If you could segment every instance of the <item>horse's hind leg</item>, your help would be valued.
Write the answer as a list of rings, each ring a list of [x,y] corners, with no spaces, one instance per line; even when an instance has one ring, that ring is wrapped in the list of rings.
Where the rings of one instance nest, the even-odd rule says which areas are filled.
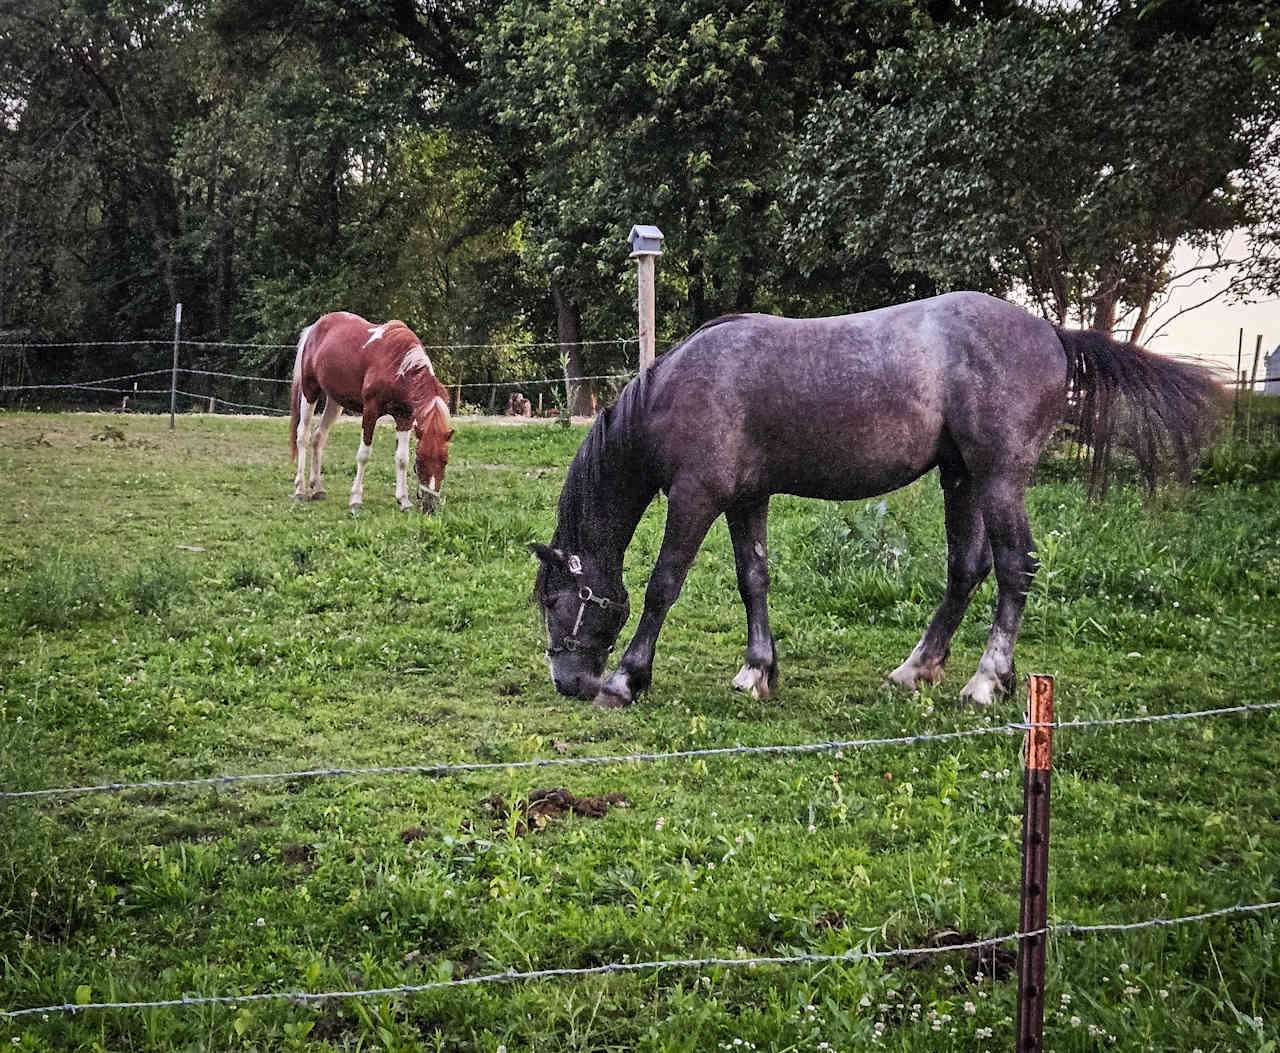
[[[748,692],[756,699],[769,697],[776,689],[777,675],[776,651],[769,624],[767,597],[770,580],[767,559],[767,524],[768,502],[766,498],[757,504],[747,508],[727,511],[726,515],[733,546],[739,591],[747,615],[747,641],[745,663],[733,681],[733,688]]]
[[[980,494],[982,513],[990,541],[998,586],[996,612],[985,649],[976,672],[962,690],[961,696],[981,704],[992,703],[998,695],[1013,691],[1015,679],[1013,654],[1029,590],[1038,564],[1025,505],[1025,473],[1018,473],[986,479]]]
[[[311,500],[322,500],[326,497],[322,480],[322,461],[329,434],[335,422],[342,412],[342,406],[332,398],[327,398],[324,411],[315,428],[312,439]]]
[[[300,395],[299,420],[296,435],[297,462],[294,497],[297,500],[308,500],[310,496],[307,485],[306,464],[310,428],[314,406],[304,395]]]
[[[952,637],[957,630],[974,594],[992,568],[992,555],[974,481],[963,468],[950,468],[943,466],[940,471],[944,502],[948,551],[947,581],[945,594],[929,623],[924,634],[906,661],[889,675],[890,681],[914,689],[921,684],[936,684],[942,680]]]

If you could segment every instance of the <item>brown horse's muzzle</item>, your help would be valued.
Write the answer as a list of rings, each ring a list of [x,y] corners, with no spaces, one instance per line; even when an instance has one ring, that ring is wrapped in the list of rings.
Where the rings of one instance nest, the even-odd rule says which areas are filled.
[[[421,509],[423,514],[430,515],[438,511],[444,502],[442,490],[433,490],[419,483],[418,490],[418,496]]]

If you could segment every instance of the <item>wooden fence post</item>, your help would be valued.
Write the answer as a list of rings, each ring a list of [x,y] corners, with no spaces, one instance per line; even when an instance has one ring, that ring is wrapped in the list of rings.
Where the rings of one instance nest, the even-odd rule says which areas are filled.
[[[1240,421],[1240,406],[1243,388],[1242,354],[1243,350],[1243,327],[1238,330],[1238,340],[1237,363],[1235,374],[1236,379],[1232,421],[1232,441],[1239,441]]]
[[[655,259],[662,252],[661,245],[664,235],[655,225],[634,225],[631,229],[628,239],[632,249],[631,257],[637,261],[638,275],[638,303],[639,370],[643,371],[654,362],[655,354]]]
[[[1053,703],[1053,677],[1030,675],[1028,683],[1028,725],[1024,779],[1024,809],[1021,904],[1019,933],[1035,933],[1019,940],[1018,969],[1016,1053],[1043,1053],[1044,992],[1047,913],[1047,896]]]
[[[171,383],[170,426],[171,431],[175,429],[176,398],[180,332],[182,312],[182,305],[179,301],[175,307],[175,311]]]

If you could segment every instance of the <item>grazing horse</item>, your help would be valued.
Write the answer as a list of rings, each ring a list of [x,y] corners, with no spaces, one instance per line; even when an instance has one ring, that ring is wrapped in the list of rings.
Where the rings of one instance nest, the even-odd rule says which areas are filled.
[[[910,688],[940,682],[953,636],[976,589],[994,565],[998,588],[994,621],[977,669],[960,695],[987,704],[1014,686],[1013,650],[1037,562],[1023,496],[1037,458],[1069,408],[1079,413],[1082,440],[1098,451],[1126,425],[1146,455],[1168,447],[1184,470],[1214,421],[1223,391],[1207,372],[1088,331],[1067,331],[999,299],[967,291],[858,314],[805,320],[741,314],[711,321],[633,380],[594,424],[568,469],[551,544],[530,546],[541,562],[534,591],[543,609],[552,679],[558,691],[610,708],[627,704],[649,687],[657,637],[708,529],[721,513],[727,518],[747,621],[746,662],[732,684],[760,699],[775,691],[778,663],[767,611],[766,517],[770,495],[777,493],[840,500],[868,498],[901,487],[937,467],[943,492],[948,550],[946,592],[917,646],[889,679]],[[660,489],[669,495],[665,532],[637,628],[614,673],[600,679],[629,610],[622,574],[624,552],[645,509]]]
[[[449,442],[452,437],[447,391],[436,377],[429,358],[414,333],[400,320],[375,325],[350,312],[328,313],[302,331],[298,342],[291,394],[290,450],[297,463],[294,499],[319,500],[325,497],[321,474],[324,448],[331,428],[344,409],[362,415],[363,433],[357,456],[357,470],[349,501],[352,509],[362,506],[365,467],[370,457],[376,422],[384,415],[392,415],[397,429],[396,466],[396,497],[402,511],[411,508],[406,479],[411,429],[417,442],[416,467],[419,499],[424,513],[434,512],[441,499]],[[314,411],[322,393],[325,397],[324,411],[312,434],[308,436]],[[306,451],[311,448],[311,471],[309,483],[306,476]]]

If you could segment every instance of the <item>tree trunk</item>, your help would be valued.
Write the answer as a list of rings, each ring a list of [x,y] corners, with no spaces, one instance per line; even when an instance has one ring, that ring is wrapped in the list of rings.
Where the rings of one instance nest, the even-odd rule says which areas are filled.
[[[564,293],[558,282],[553,282],[551,291],[557,314],[558,339],[565,362],[565,379],[570,391],[569,412],[575,416],[591,416],[594,411],[594,400],[591,382],[579,379],[585,375],[580,344],[581,313],[578,305]]]

